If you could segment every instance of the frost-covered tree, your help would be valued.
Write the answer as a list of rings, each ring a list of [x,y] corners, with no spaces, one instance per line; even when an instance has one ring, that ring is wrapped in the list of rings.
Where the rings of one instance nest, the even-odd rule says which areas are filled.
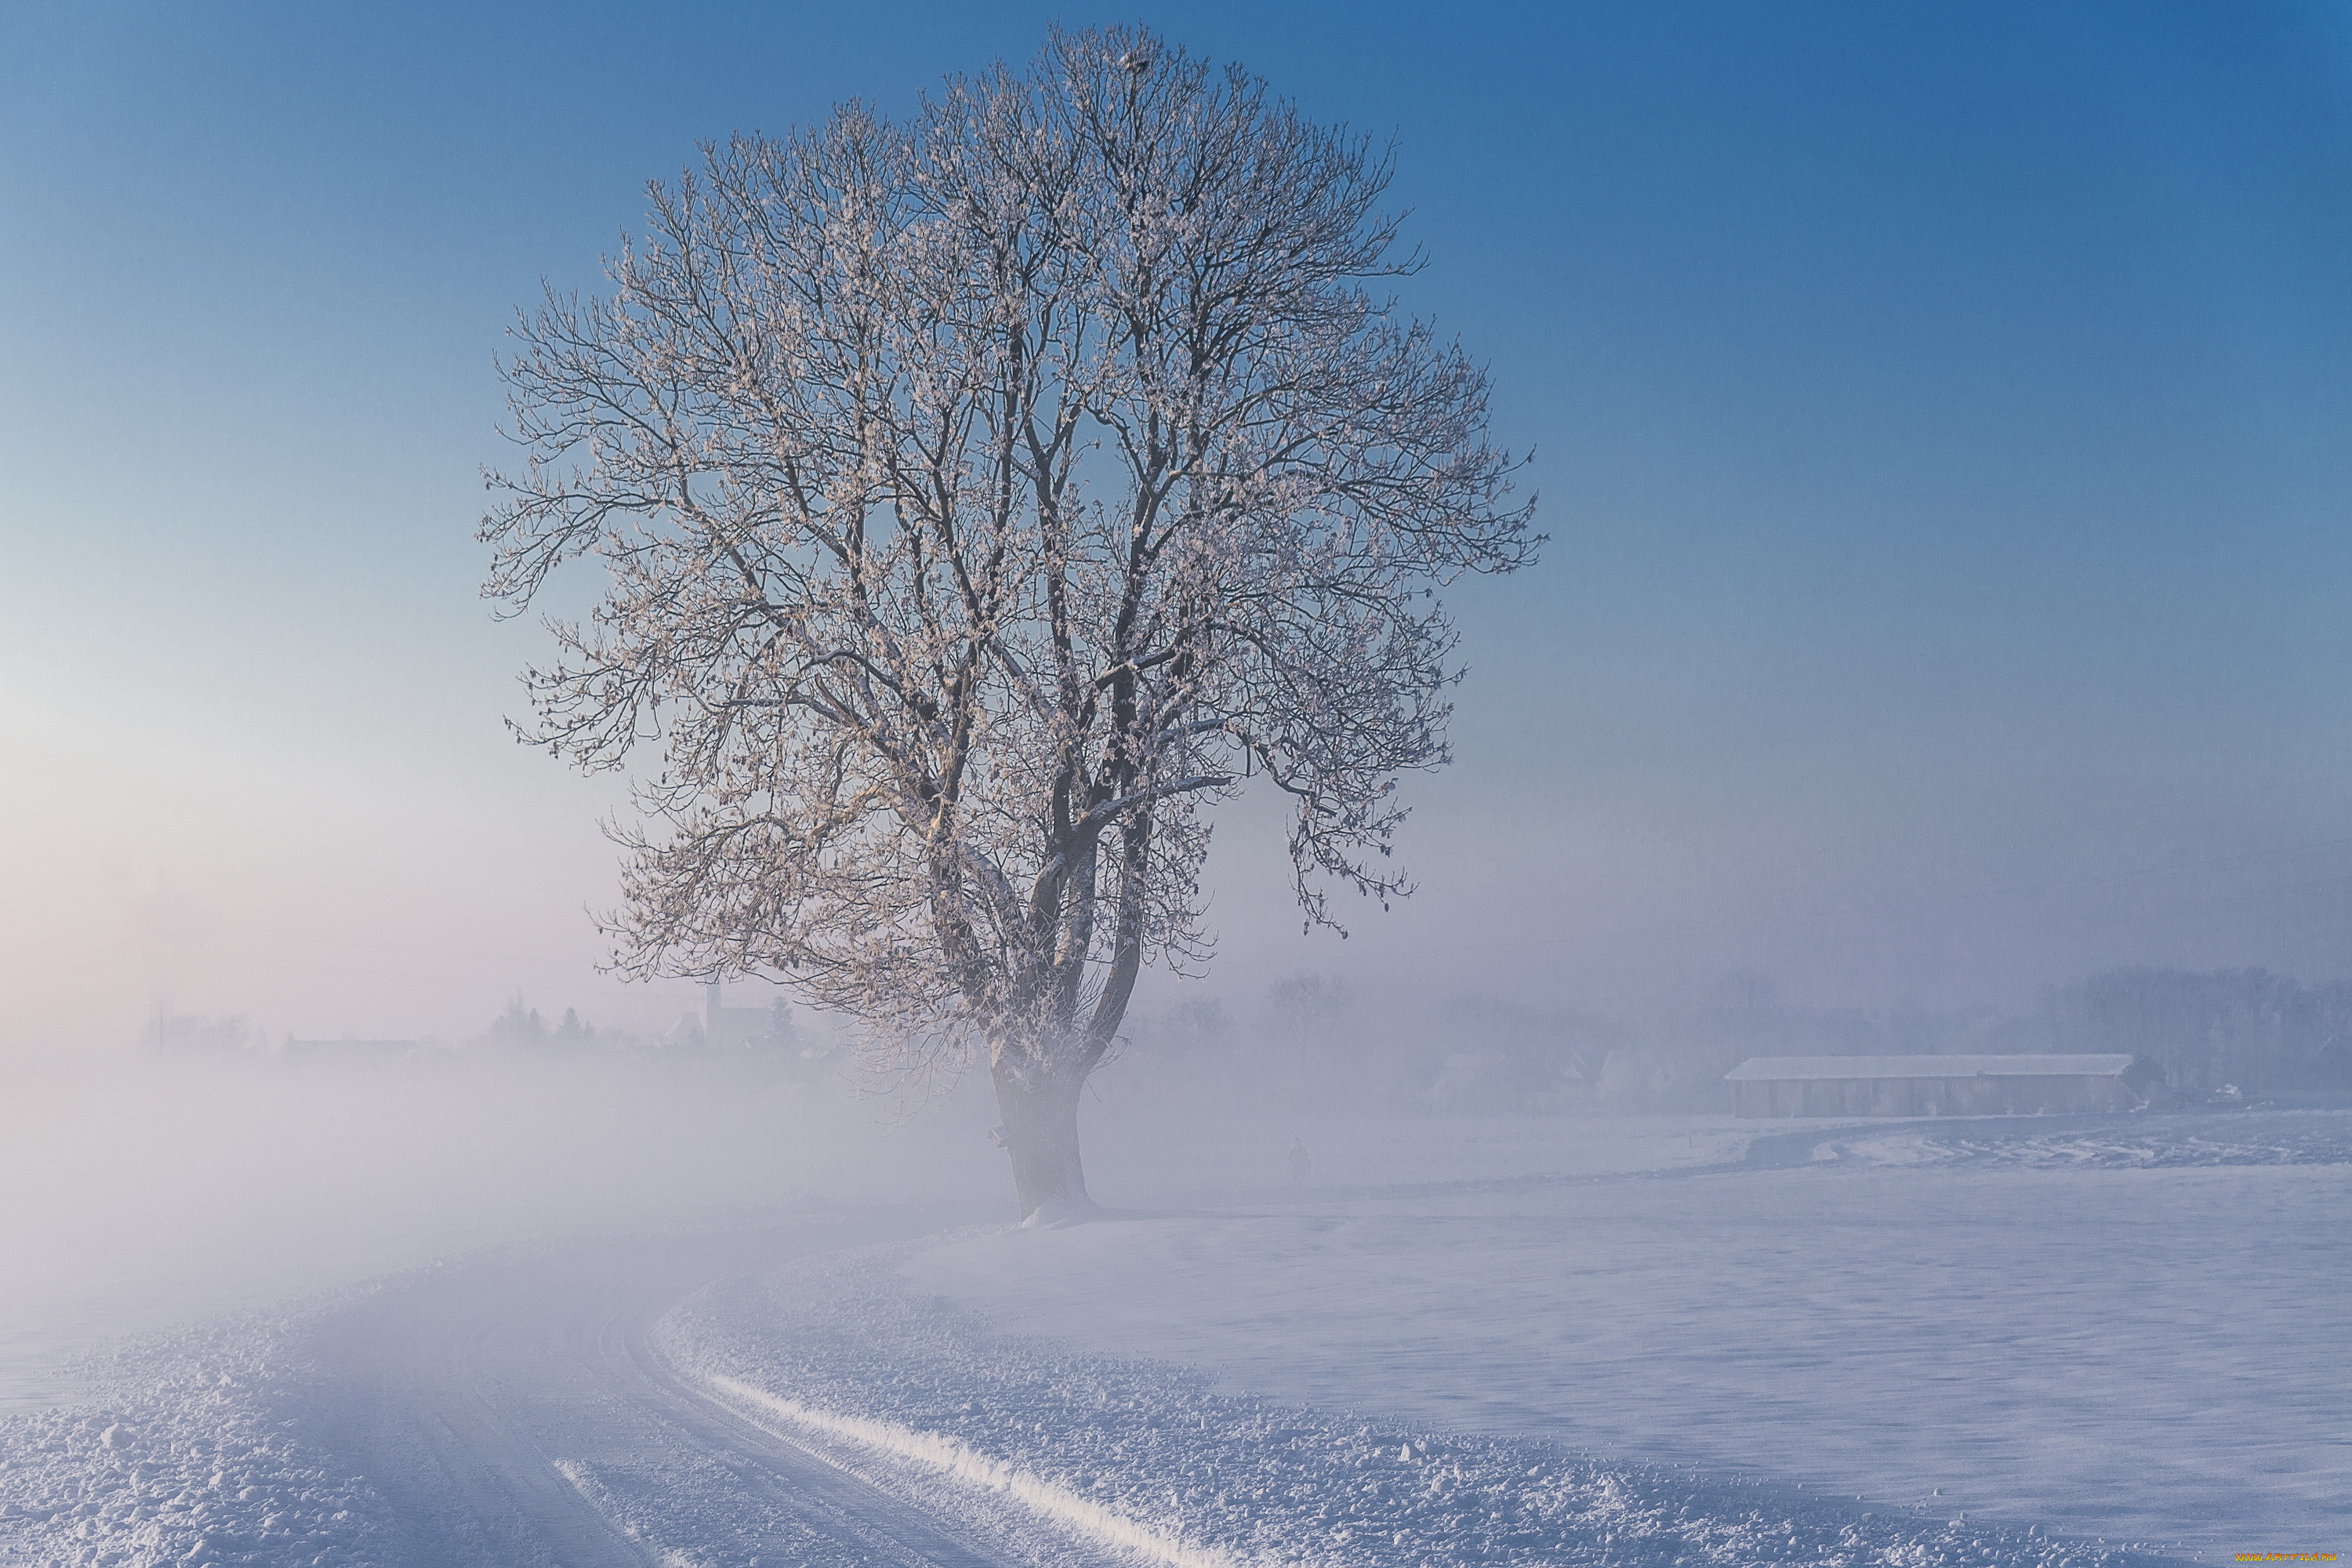
[[[1288,854],[1307,920],[1330,925],[1334,886],[1385,900],[1406,888],[1389,862],[1399,773],[1443,763],[1454,636],[1433,586],[1531,559],[1530,507],[1509,498],[1513,458],[1489,443],[1485,372],[1373,289],[1418,266],[1381,206],[1391,163],[1361,137],[1309,123],[1238,68],[1217,71],[1144,32],[1055,34],[1033,68],[952,79],[903,125],[851,103],[815,131],[706,148],[700,169],[652,190],[648,232],[608,262],[609,295],[548,298],[506,365],[523,469],[493,479],[491,595],[520,611],[567,560],[599,557],[607,588],[585,621],[550,621],[558,656],[527,675],[537,716],[526,738],[586,768],[610,768],[657,740],[664,764],[643,786],[614,936],[623,973],[774,976],[809,1004],[861,1019],[875,1066],[919,1073],[983,1048],[1002,1109],[1022,1208],[1086,1197],[1076,1127],[1079,1090],[1113,1043],[1141,966],[1201,961],[1205,812],[1258,775],[1294,804]]]

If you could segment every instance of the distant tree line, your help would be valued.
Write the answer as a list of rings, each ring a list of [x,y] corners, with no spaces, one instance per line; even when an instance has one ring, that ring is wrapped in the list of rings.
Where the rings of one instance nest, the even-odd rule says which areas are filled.
[[[816,1082],[838,1077],[850,1052],[839,1029],[804,1027],[782,1000],[754,1013],[755,1027],[730,1029],[723,1039],[711,1039],[691,1012],[667,1031],[653,1035],[592,1023],[571,1006],[551,1020],[518,992],[479,1031],[461,1039],[388,1040],[351,1037],[302,1040],[267,1035],[244,1016],[220,1017],[159,1009],[142,1029],[142,1041],[149,1049],[170,1056],[268,1065],[274,1063],[514,1058],[557,1062],[612,1061],[632,1058],[744,1067],[761,1075]]]
[[[2174,1089],[2206,1093],[2230,1083],[2249,1093],[2352,1089],[2352,981],[2315,986],[2258,968],[2204,971],[2132,965],[2051,988],[2029,1015],[1975,1008],[1816,1009],[1785,1002],[1764,976],[1736,973],[1642,1021],[1466,994],[1417,1008],[1367,996],[1340,978],[1301,973],[1275,983],[1238,1016],[1221,997],[1197,994],[1131,1013],[1112,1055],[1103,1090],[1235,1108],[1364,1113],[1538,1114],[1729,1110],[1724,1074],[1749,1057],[2119,1052],[2155,1059]],[[814,1082],[848,1068],[849,1043],[823,1018],[801,1019],[779,1002],[764,1026],[709,1040],[692,1013],[656,1037],[592,1024],[570,1007],[551,1020],[518,995],[474,1037],[447,1048],[575,1059],[636,1056],[709,1062],[735,1061]],[[274,1053],[247,1019],[158,1013],[145,1033],[150,1047],[180,1055],[259,1058]]]
[[[762,1065],[783,1075],[814,1080],[833,1077],[848,1054],[846,1045],[835,1035],[808,1032],[800,1026],[791,1006],[781,998],[754,1015],[755,1027],[728,1029],[722,1038],[711,1038],[693,1013],[685,1014],[675,1026],[658,1035],[649,1036],[589,1022],[570,1006],[551,1024],[519,993],[471,1046],[502,1050],[567,1055],[656,1055],[683,1059],[740,1060]]]
[[[2174,1088],[2208,1091],[2231,1083],[2248,1092],[2352,1087],[2342,1081],[2352,1046],[2352,981],[2314,987],[2260,968],[2196,972],[2174,968],[2137,966],[2114,969],[2050,991],[2043,1008],[2055,1050],[2126,1052],[2156,1059]]]
[[[1273,984],[1248,1012],[1237,1018],[1221,997],[1197,997],[1131,1012],[1108,1070],[1102,1092],[1292,1111],[1493,1114],[1547,1114],[1577,1110],[1589,1101],[1591,1076],[1627,1031],[1608,1019],[1567,1010],[1531,1008],[1486,996],[1457,997],[1423,1010],[1374,1002],[1341,979],[1301,973]]]
[[[1250,1013],[1237,1018],[1219,998],[1199,997],[1131,1016],[1107,1079],[1107,1093],[1125,1080],[1155,1096],[1183,1097],[1183,1081],[1203,1071],[1215,1098],[1288,1110],[1485,1114],[1729,1110],[1724,1074],[1749,1057],[2118,1052],[2155,1059],[2173,1088],[2203,1093],[2231,1083],[2250,1093],[2352,1088],[2352,982],[2314,986],[2259,969],[2197,972],[2135,965],[2050,988],[2034,1012],[2015,1015],[1990,1008],[1818,1009],[1787,1003],[1766,977],[1737,973],[1640,1022],[1570,1009],[1530,1008],[1489,996],[1462,996],[1423,1009],[1375,1004],[1336,978],[1302,973],[1274,984]]]

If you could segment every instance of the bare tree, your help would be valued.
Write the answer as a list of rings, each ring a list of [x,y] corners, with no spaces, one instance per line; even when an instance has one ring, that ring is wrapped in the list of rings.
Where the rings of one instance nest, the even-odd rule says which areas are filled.
[[[1281,1073],[1285,1089],[1302,1109],[1310,1102],[1318,1071],[1347,1070],[1361,1064],[1349,1061],[1345,1043],[1354,1003],[1345,982],[1303,973],[1275,984],[1267,993],[1267,1010],[1285,1057]]]
[[[1211,807],[1258,773],[1296,803],[1288,848],[1306,919],[1330,925],[1333,883],[1384,901],[1408,889],[1389,862],[1398,773],[1443,763],[1454,633],[1432,590],[1465,571],[1507,572],[1532,559],[1531,505],[1510,501],[1511,457],[1488,444],[1486,374],[1369,286],[1418,268],[1379,206],[1391,167],[1363,138],[1308,123],[1238,68],[1218,72],[1139,30],[1055,34],[1033,68],[951,80],[904,126],[852,103],[816,131],[705,148],[701,169],[651,191],[649,232],[609,262],[610,297],[548,297],[507,365],[516,437],[530,454],[481,527],[497,557],[486,592],[520,612],[568,559],[601,557],[609,583],[585,622],[550,621],[559,657],[527,674],[537,717],[525,738],[587,768],[610,768],[657,738],[665,765],[641,790],[614,957],[625,974],[772,974],[810,1004],[860,1018],[876,1065],[918,1072],[985,1046],[1024,1215],[1050,1199],[1086,1200],[1076,1118],[1080,1089],[1114,1041],[1141,964],[1205,960],[1199,885]]]

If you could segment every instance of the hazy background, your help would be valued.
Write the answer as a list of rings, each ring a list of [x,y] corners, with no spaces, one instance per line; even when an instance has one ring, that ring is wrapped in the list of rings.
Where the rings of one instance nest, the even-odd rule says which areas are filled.
[[[1406,297],[1493,362],[1501,436],[1533,447],[1551,547],[1540,569],[1455,596],[1468,637],[1454,770],[1421,784],[1404,849],[1425,890],[1345,942],[1297,934],[1264,807],[1223,825],[1212,870],[1224,950],[1203,986],[1146,993],[1139,1017],[1165,1036],[1204,997],[1246,1026],[1300,971],[1344,986],[1354,1003],[1660,1021],[1695,1016],[1760,976],[1775,1006],[1876,1017],[2032,1013],[2043,989],[2118,963],[2271,967],[2319,987],[2352,975],[2351,532],[2352,21],[2336,5],[2132,4],[2099,5],[1160,5],[1142,18],[1193,50],[1245,62],[1312,114],[1398,138],[1398,199],[1433,263]],[[155,1013],[247,1019],[260,1036],[478,1036],[512,994],[651,1037],[697,1000],[685,985],[625,990],[599,978],[588,907],[609,898],[615,858],[593,821],[618,800],[505,737],[534,629],[492,624],[478,600],[478,465],[504,461],[493,353],[541,278],[580,286],[698,140],[809,121],[850,95],[901,111],[940,74],[1033,51],[1046,26],[1133,18],[1104,6],[91,6],[0,2],[0,1047],[29,1052],[128,1042]]]

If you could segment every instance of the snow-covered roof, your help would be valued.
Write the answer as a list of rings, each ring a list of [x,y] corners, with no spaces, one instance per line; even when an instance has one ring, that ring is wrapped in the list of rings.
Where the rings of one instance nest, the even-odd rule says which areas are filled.
[[[1726,1075],[1727,1081],[1767,1081],[1866,1079],[1936,1079],[2039,1076],[2117,1076],[2127,1070],[2136,1058],[2129,1054],[2039,1054],[2032,1055],[1959,1055],[1756,1058],[1747,1060]]]

